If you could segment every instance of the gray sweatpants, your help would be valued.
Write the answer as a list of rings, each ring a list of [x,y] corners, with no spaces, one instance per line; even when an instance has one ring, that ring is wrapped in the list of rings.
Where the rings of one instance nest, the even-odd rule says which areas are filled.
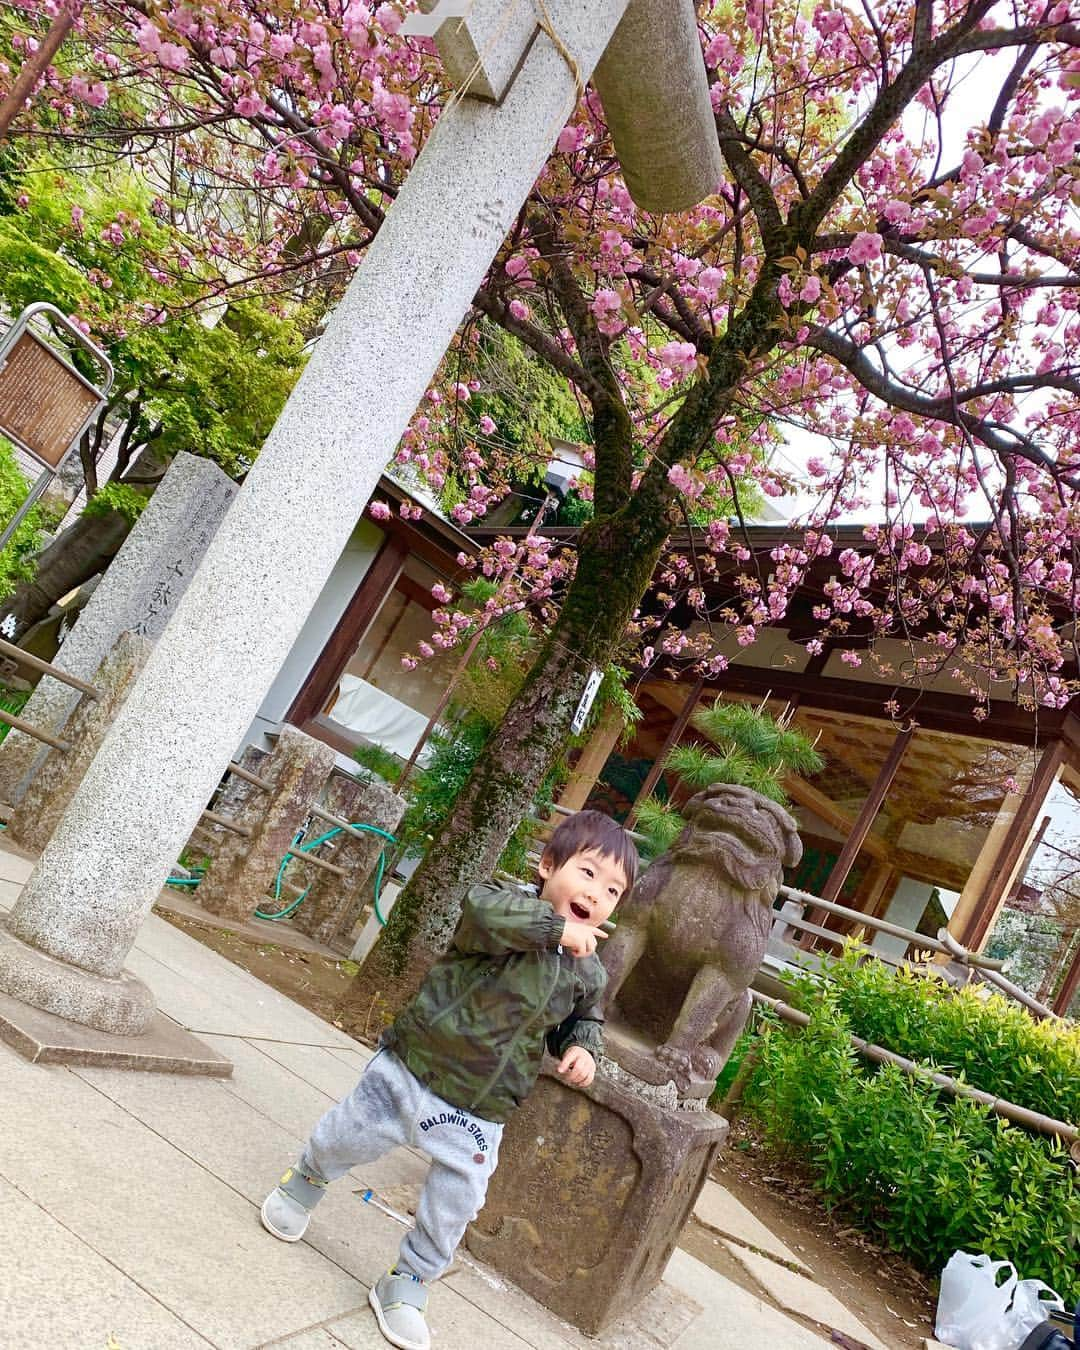
[[[430,1282],[446,1271],[466,1228],[482,1208],[490,1178],[496,1165],[504,1125],[477,1118],[451,1105],[421,1084],[392,1052],[383,1048],[372,1058],[352,1092],[318,1121],[303,1154],[302,1164],[329,1183],[359,1164],[372,1162],[396,1146],[415,1145],[431,1155],[432,1163],[417,1206],[415,1226],[402,1241],[396,1268]]]

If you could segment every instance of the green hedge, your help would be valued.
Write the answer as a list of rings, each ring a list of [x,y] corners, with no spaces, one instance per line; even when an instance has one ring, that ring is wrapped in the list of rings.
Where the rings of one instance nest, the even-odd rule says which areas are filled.
[[[972,986],[956,991],[938,979],[930,979],[914,970],[896,970],[877,960],[861,964],[857,949],[849,948],[829,972],[839,1005],[857,1035],[912,1058],[934,1064],[937,1069],[1034,1110],[1074,1124],[1080,1122],[1080,1025],[1070,1021],[1035,1021],[1025,1009],[1002,996],[986,997],[988,986]],[[810,1010],[803,1000],[814,1001],[816,984],[801,980],[792,987],[792,1003]]]
[[[992,1115],[970,1100],[956,1099],[889,1066],[874,1067],[849,1045],[852,1031],[911,1058],[929,1060],[946,1071],[962,1071],[972,1084],[1031,1108],[1071,1120],[1080,1076],[1080,1031],[1074,1026],[1037,1024],[996,995],[985,1002],[967,991],[952,992],[938,980],[891,972],[877,962],[861,967],[850,953],[837,965],[837,981],[818,985],[800,981],[791,998],[811,1015],[810,1027],[800,1032],[769,1016],[764,1019],[759,1061],[747,1089],[746,1105],[757,1116],[772,1147],[809,1165],[828,1200],[841,1201],[884,1241],[936,1275],[956,1248],[1012,1260],[1022,1275],[1043,1278],[1069,1302],[1080,1298],[1080,1184],[1068,1154],[1051,1137],[1030,1134]]]

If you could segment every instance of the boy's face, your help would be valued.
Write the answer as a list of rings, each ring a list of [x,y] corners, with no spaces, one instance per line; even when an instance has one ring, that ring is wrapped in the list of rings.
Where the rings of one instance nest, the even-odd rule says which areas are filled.
[[[561,916],[575,921],[597,925],[608,918],[626,890],[627,880],[624,870],[616,860],[593,849],[586,849],[571,856],[558,868],[547,854],[541,859],[538,870],[544,883],[541,894]]]

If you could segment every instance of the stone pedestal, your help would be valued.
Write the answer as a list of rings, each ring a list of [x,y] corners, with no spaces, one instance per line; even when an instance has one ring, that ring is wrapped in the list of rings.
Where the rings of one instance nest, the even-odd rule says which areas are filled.
[[[274,784],[269,792],[254,788],[236,821],[250,832],[245,836],[229,831],[198,890],[198,904],[210,912],[241,921],[250,919],[269,893],[282,860],[321,793],[336,760],[333,748],[290,726],[284,726],[272,753],[262,764],[260,774]]]
[[[674,1093],[670,1070],[656,1059],[656,1043],[613,1016],[606,1021],[604,1032],[607,1054],[627,1073],[647,1084],[661,1088],[668,1084]],[[717,1075],[703,1076],[691,1071],[682,1091],[682,1099],[689,1101],[707,1101],[715,1089]]]
[[[659,1282],[728,1130],[727,1121],[706,1110],[683,1110],[661,1103],[675,1092],[642,1085],[608,1064],[588,1091],[569,1088],[548,1070],[505,1129],[499,1160],[484,1209],[466,1235],[469,1249],[558,1315],[594,1336],[646,1296]]]
[[[380,835],[366,834],[362,842],[342,832],[333,839],[332,861],[346,869],[346,875],[340,878],[323,871],[314,876],[305,899],[293,916],[294,926],[327,945],[339,937],[348,937],[363,908],[373,897],[373,885],[379,854],[387,844]],[[359,781],[335,775],[326,789],[323,804],[326,810],[353,823],[362,822],[394,834],[405,811],[406,801],[386,785],[376,781]],[[318,833],[333,828],[326,824]]]
[[[143,981],[125,971],[113,976],[96,973],[52,956],[20,938],[6,923],[0,923],[0,991],[29,1006],[70,1021],[118,1036],[137,1036],[148,1028],[155,1012],[153,997]]]

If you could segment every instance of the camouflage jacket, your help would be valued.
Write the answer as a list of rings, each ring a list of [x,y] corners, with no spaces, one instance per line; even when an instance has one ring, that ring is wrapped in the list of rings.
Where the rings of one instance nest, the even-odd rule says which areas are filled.
[[[584,1047],[597,1059],[602,1052],[601,1016],[596,1006],[606,982],[606,972],[596,956],[576,959],[558,947],[564,920],[531,890],[481,883],[470,890],[451,948],[432,968],[417,994],[382,1039],[426,1087],[455,1106],[491,1121],[504,1122],[533,1088],[541,1066],[545,1042],[553,1055],[561,1056],[572,1044]]]

